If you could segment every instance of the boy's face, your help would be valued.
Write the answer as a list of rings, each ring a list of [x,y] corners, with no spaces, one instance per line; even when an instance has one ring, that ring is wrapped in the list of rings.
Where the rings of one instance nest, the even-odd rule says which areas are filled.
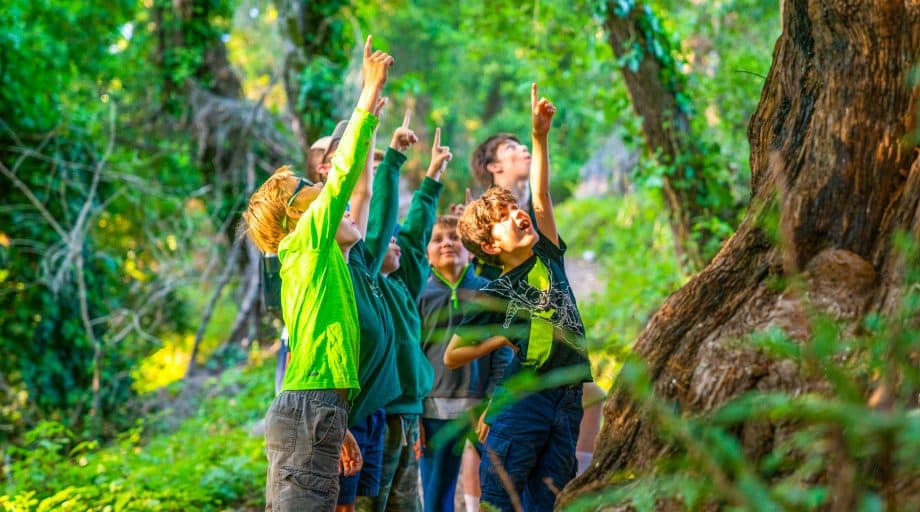
[[[498,147],[495,154],[495,161],[487,167],[494,174],[495,184],[501,186],[506,186],[512,182],[528,178],[530,173],[531,157],[529,150],[526,146],[513,140],[507,140]]]
[[[291,204],[291,206],[301,211],[305,211],[316,198],[322,189],[323,183],[316,183],[312,185],[303,187],[298,191],[296,196]],[[300,179],[293,175],[287,178],[286,185],[289,189],[290,193],[293,194],[296,189]]]
[[[399,269],[400,265],[401,250],[397,242],[395,237],[391,237],[389,245],[381,266],[381,273],[387,275]]]
[[[455,228],[441,224],[435,224],[433,228],[432,235],[427,247],[427,256],[430,264],[442,273],[452,270],[462,269],[470,260],[470,255],[467,249],[463,245],[460,237]]]
[[[362,237],[355,222],[351,217],[349,212],[346,212],[343,217],[338,227],[335,238],[338,245],[344,249],[353,245]]]
[[[529,250],[538,242],[539,237],[528,214],[523,210],[519,209],[515,204],[505,209],[500,221],[493,224],[491,230],[492,244],[483,244],[484,251],[490,254],[514,254]]]

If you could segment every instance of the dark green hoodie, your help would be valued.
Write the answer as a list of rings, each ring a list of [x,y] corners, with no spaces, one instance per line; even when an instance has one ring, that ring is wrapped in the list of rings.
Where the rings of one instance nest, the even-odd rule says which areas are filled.
[[[380,276],[379,237],[371,238],[371,225],[376,223],[377,233],[381,228],[382,219],[376,219],[372,209],[366,240],[358,242],[350,251],[348,267],[353,281],[360,331],[360,355],[358,367],[360,391],[353,401],[349,416],[349,427],[355,424],[399,397],[401,392],[397,363],[397,351],[394,345],[395,338],[394,320],[385,302]],[[396,172],[405,160],[405,156],[390,150],[378,168],[378,173],[388,174]],[[392,232],[395,219],[395,213],[388,229]]]
[[[413,196],[408,213],[396,238],[401,250],[400,267],[388,276],[379,276],[380,287],[394,324],[397,363],[401,395],[386,406],[386,414],[421,414],[423,410],[423,400],[431,390],[433,383],[434,371],[421,347],[421,320],[416,304],[418,298],[427,280],[429,271],[426,250],[435,218],[435,212],[442,184],[426,177]],[[381,163],[375,178],[367,237],[368,245],[376,250],[375,270],[379,271],[388,247],[398,208],[398,167],[385,166]],[[390,149],[385,160],[389,158],[391,153],[400,154]]]

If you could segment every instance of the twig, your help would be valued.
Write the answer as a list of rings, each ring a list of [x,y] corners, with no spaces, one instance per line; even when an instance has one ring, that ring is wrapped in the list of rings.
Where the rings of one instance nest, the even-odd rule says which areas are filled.
[[[184,378],[189,377],[195,366],[195,361],[201,340],[213,313],[216,305],[222,294],[223,289],[229,281],[242,247],[242,239],[236,239],[233,244],[231,250],[227,263],[223,271],[216,284],[215,290],[206,308],[201,322],[195,336],[188,366]]]
[[[61,238],[66,240],[68,236],[67,232],[60,226],[53,216],[37,198],[32,192],[30,188],[24,183],[8,168],[0,161],[0,172],[9,178],[18,189],[25,195],[54,230]]]

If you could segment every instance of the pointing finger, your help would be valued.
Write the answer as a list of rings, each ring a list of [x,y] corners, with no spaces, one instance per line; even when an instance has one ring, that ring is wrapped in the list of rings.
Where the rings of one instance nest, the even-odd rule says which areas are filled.
[[[411,116],[411,112],[408,108],[405,112],[402,127],[404,128],[408,128],[410,122]]]
[[[433,147],[438,148],[440,147],[440,128],[438,127],[435,132],[434,138]]]
[[[537,103],[537,84],[534,82],[531,87],[531,99],[532,107],[535,107]]]
[[[472,194],[470,188],[466,188],[465,191],[465,204],[470,204],[473,200]]]
[[[367,59],[369,58],[371,54],[372,37],[373,36],[369,35],[368,36],[365,43],[364,50],[364,58]]]

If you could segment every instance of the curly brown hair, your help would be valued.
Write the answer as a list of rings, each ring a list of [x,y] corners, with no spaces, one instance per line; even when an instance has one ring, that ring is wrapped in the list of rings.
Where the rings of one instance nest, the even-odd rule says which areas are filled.
[[[474,178],[479,185],[485,188],[494,185],[494,175],[488,169],[489,164],[495,162],[498,149],[509,140],[520,144],[520,140],[514,135],[509,133],[499,133],[489,137],[484,141],[473,151],[470,164],[472,173]]]
[[[500,266],[501,262],[497,255],[488,254],[482,249],[482,245],[492,243],[493,239],[491,234],[493,225],[501,221],[504,215],[512,208],[517,207],[518,199],[508,190],[498,186],[492,186],[479,198],[468,204],[458,222],[457,229],[463,244],[469,251],[483,261],[492,265]]]

